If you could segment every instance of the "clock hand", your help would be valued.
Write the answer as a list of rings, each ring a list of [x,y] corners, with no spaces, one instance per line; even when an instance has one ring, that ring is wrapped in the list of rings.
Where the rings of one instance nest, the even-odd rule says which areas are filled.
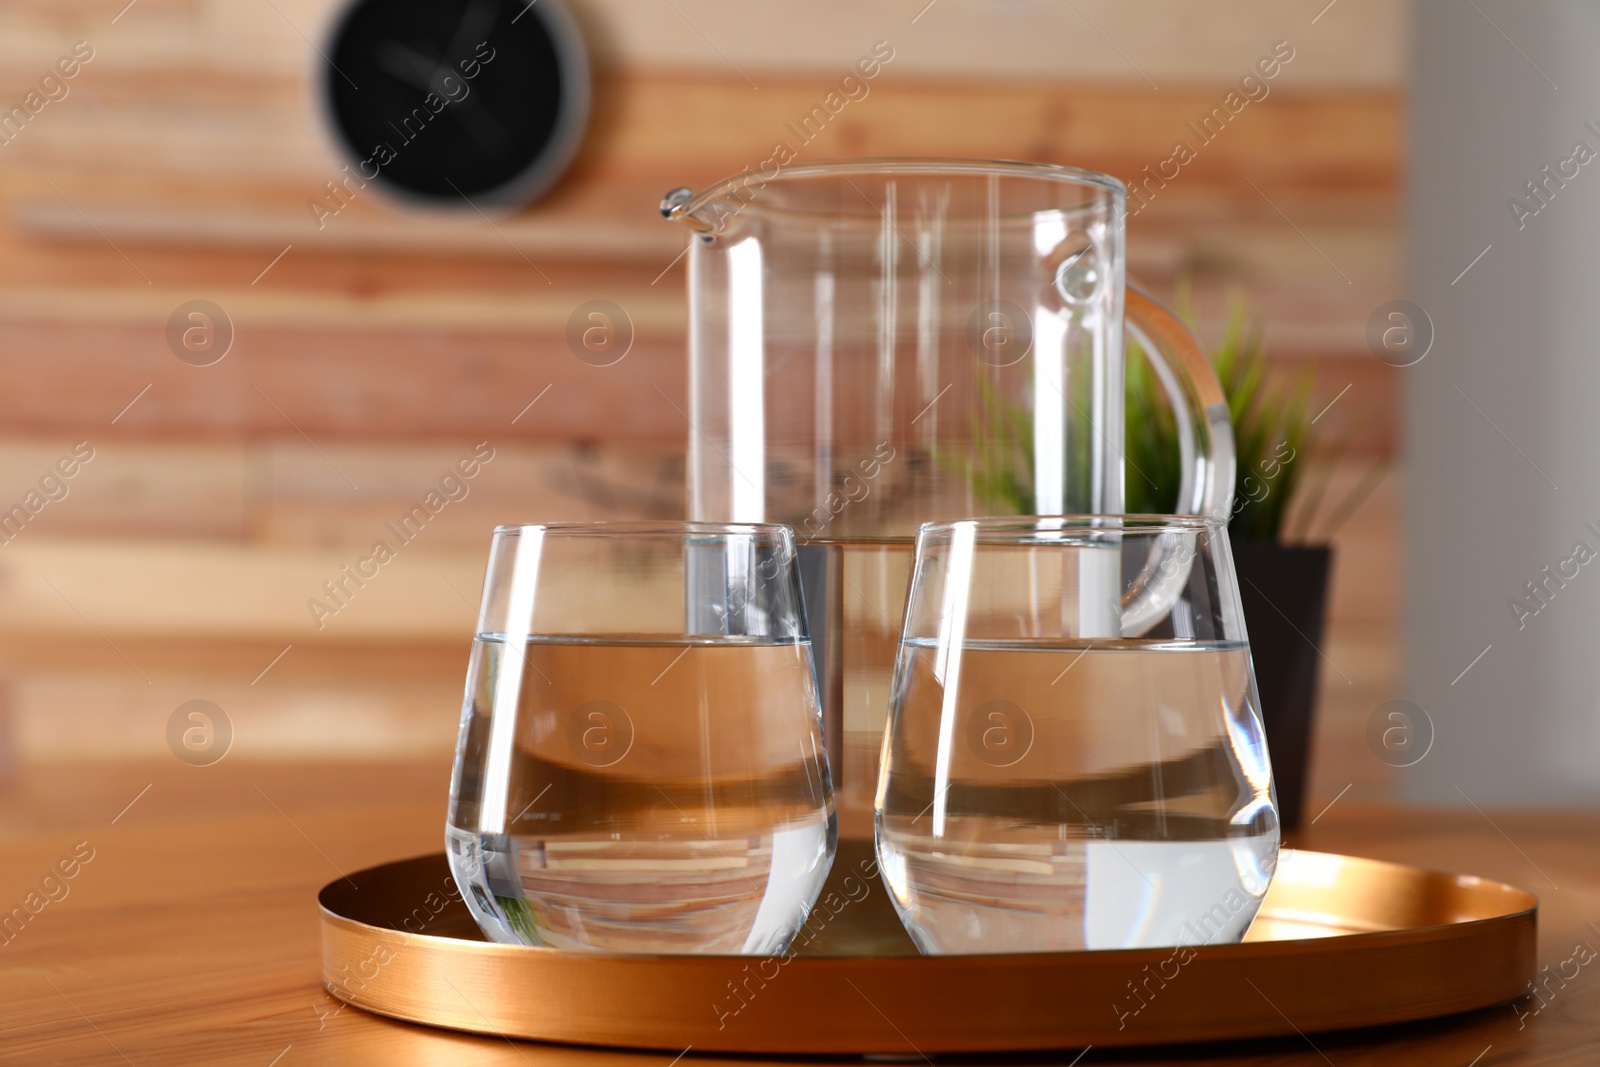
[[[377,43],[375,54],[376,61],[394,77],[422,89],[433,90],[435,80],[442,74],[450,73],[449,69],[437,61],[429,59],[410,47],[392,39]]]
[[[451,43],[444,53],[449,63],[456,63],[466,58],[466,50],[476,42],[487,40],[488,32],[494,27],[498,16],[497,5],[491,0],[475,0],[467,9],[458,25]]]
[[[448,67],[429,59],[410,47],[393,40],[379,42],[374,55],[380,65],[400,80],[427,91],[450,97],[442,82],[454,72]],[[454,105],[450,110],[458,119],[463,129],[482,151],[494,155],[501,155],[510,140],[503,127],[482,104],[476,94],[453,99]]]
[[[490,109],[483,105],[478,95],[474,94],[459,102],[451,111],[457,118],[463,128],[481,150],[490,155],[499,156],[510,143],[510,139],[501,123],[497,120]]]

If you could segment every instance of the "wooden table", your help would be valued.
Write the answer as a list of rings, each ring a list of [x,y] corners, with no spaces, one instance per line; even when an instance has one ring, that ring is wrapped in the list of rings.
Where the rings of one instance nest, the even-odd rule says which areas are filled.
[[[309,1064],[470,1064],[552,1067],[665,1067],[673,1057],[557,1047],[446,1033],[378,1018],[344,1006],[321,990],[315,890],[344,871],[441,848],[448,761],[425,765],[273,764],[226,760],[205,769],[177,764],[25,769],[0,785],[0,917],[35,891],[37,914],[0,937],[0,1064],[234,1064],[275,1067]],[[1578,944],[1600,949],[1600,815],[1368,809],[1338,803],[1296,842],[1303,846],[1474,873],[1523,885],[1541,896],[1541,964],[1567,960]],[[1600,964],[1591,963],[1565,984],[1552,979],[1546,998],[1421,1024],[1249,1044],[1138,1052],[1089,1051],[1078,1063],[1264,1065],[1417,1063],[1485,1067],[1515,1063],[1591,1065],[1600,1061]]]

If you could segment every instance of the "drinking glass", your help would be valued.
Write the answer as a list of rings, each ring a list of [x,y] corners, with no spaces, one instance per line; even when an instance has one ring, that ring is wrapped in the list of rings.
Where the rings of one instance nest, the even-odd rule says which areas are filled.
[[[836,852],[835,810],[790,530],[783,526],[723,523],[564,523],[499,527],[494,534],[468,677],[451,792],[446,841],[453,874],[476,921],[489,939],[510,944],[655,953],[773,953],[783,951],[815,901]]]
[[[904,925],[924,953],[992,953],[1194,945],[1238,941],[1251,923],[1275,870],[1280,826],[1226,525],[1202,517],[1086,516],[985,519],[926,524],[919,532],[876,797],[876,844],[882,871]],[[1153,595],[1173,606],[1155,622],[1106,634],[1103,621],[1128,599]]]

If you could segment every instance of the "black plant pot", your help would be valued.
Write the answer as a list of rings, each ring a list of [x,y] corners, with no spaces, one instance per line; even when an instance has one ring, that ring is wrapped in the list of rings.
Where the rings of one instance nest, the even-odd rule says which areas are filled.
[[[1325,624],[1332,552],[1329,546],[1282,545],[1272,542],[1237,542],[1232,545],[1267,740],[1272,763],[1283,828],[1293,831],[1300,823]]]

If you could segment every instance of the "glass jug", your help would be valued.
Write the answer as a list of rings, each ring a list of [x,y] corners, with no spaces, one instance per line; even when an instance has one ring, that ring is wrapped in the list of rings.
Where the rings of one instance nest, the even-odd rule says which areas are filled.
[[[661,212],[689,226],[689,519],[789,523],[796,531],[843,836],[869,836],[879,753],[917,526],[924,522],[980,515],[1118,514],[1124,509],[1124,330],[1141,345],[1173,408],[1181,449],[1181,480],[1174,512],[1227,517],[1234,485],[1234,448],[1227,404],[1215,372],[1191,334],[1171,312],[1125,281],[1125,187],[1109,176],[1072,168],[1016,162],[880,159],[797,165],[732,177],[699,194],[683,188],[667,193]],[[1124,554],[1110,547],[1075,584],[1074,623],[1083,635],[1135,636],[1168,614],[1187,569],[1150,565],[1150,582],[1123,582]]]

